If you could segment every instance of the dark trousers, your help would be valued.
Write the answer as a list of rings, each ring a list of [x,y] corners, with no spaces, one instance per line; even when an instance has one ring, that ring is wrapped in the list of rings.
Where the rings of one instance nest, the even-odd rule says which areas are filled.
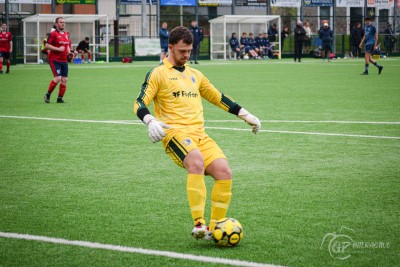
[[[361,48],[358,47],[360,46],[353,46],[352,53],[353,57],[360,57],[361,55]]]
[[[295,61],[297,59],[301,60],[302,54],[303,42],[301,41],[295,41],[295,46],[294,57]]]
[[[193,59],[196,63],[198,59],[199,50],[200,48],[200,44],[197,45],[193,44],[193,48],[191,52],[190,61],[193,61]]]

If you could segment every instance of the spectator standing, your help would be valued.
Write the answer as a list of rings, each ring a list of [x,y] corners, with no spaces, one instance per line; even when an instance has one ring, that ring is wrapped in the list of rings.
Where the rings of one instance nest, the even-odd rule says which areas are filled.
[[[328,24],[329,23],[325,23],[324,22],[323,27],[319,32],[319,38],[321,39],[322,43],[322,50],[324,51],[324,55],[322,57],[324,61],[328,58],[328,61],[330,61],[330,54],[328,57],[328,51],[332,52],[331,44],[333,39],[333,33]]]
[[[6,74],[10,74],[10,55],[12,52],[12,34],[9,32],[7,32],[7,25],[6,23],[2,23],[1,27],[0,38],[0,74],[3,74],[3,64],[4,58],[6,61],[6,65],[7,67]]]
[[[363,32],[361,22],[358,22],[353,28],[351,34],[352,55],[352,57],[358,57],[362,54],[361,53],[360,43],[363,36]]]
[[[387,27],[384,32],[385,34],[384,44],[387,53],[392,53],[392,50],[396,41],[395,35],[393,29],[392,30],[392,26],[389,22],[387,25]]]
[[[168,46],[169,32],[167,29],[167,22],[163,22],[159,33],[160,43],[161,49],[160,60],[160,64],[167,55],[168,51]]]
[[[81,57],[83,62],[85,60],[85,56],[84,53],[86,53],[88,54],[88,58],[87,62],[90,63],[91,63],[92,58],[92,54],[89,48],[89,37],[85,37],[85,39],[80,42],[77,47],[76,50],[78,53],[81,53]]]
[[[299,20],[294,30],[294,45],[295,43],[294,51],[295,49],[294,58],[295,63],[298,58],[298,62],[301,62],[302,53],[304,38],[306,34],[306,32],[302,25],[302,22]]]
[[[304,28],[306,32],[306,35],[304,37],[304,46],[307,51],[308,51],[311,45],[311,29],[309,23],[310,22],[305,22],[304,24]]]
[[[204,35],[203,36],[203,31],[198,25],[196,20],[192,20],[191,25],[190,31],[192,32],[194,38],[193,43],[193,49],[191,55],[190,63],[193,63],[193,59],[195,63],[195,64],[199,64],[197,60],[198,60],[198,57],[200,48],[200,44],[203,39]]]
[[[239,44],[239,42],[236,36],[236,33],[232,33],[232,35],[229,41],[232,51],[236,52],[236,59],[240,60],[240,53],[241,49],[243,46]]]
[[[286,39],[289,35],[288,27],[286,25],[283,28],[282,32],[281,30],[281,51],[283,52],[285,38]]]
[[[276,27],[276,24],[272,24],[269,28],[268,30],[268,34],[270,42],[275,42],[278,37],[278,31]]]

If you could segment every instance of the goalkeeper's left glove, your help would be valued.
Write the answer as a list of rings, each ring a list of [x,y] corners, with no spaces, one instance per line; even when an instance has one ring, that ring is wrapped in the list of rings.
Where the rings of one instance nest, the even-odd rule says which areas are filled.
[[[260,130],[261,126],[261,124],[258,118],[251,114],[246,110],[243,108],[241,108],[238,114],[238,116],[250,125],[252,126],[252,132],[255,134]]]

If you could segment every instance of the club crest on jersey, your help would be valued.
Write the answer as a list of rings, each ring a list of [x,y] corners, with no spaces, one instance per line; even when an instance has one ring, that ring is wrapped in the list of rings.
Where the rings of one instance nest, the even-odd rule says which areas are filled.
[[[191,145],[192,142],[191,139],[187,138],[183,140],[182,143],[187,146]]]
[[[196,81],[194,77],[195,76],[190,76],[191,79],[193,83],[196,83]]]

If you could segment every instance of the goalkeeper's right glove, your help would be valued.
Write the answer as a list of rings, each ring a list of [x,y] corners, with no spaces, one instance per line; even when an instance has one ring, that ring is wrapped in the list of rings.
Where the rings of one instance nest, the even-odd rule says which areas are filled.
[[[150,140],[154,143],[161,141],[165,135],[165,132],[163,128],[169,129],[171,127],[170,126],[162,122],[156,120],[152,115],[148,114],[144,116],[143,121],[147,126]]]
[[[250,125],[252,126],[252,132],[255,134],[259,131],[261,127],[261,123],[258,118],[251,114],[246,110],[243,108],[242,107],[239,111],[238,116]]]

